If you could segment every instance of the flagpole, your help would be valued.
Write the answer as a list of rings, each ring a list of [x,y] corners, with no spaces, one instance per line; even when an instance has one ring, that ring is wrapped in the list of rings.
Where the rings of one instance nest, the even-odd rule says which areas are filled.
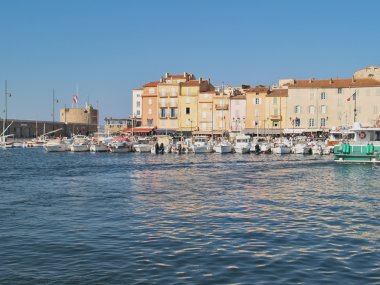
[[[356,96],[357,98],[356,94],[356,90],[353,96],[354,102],[354,122],[356,122],[357,112],[356,103],[356,98],[357,100]]]

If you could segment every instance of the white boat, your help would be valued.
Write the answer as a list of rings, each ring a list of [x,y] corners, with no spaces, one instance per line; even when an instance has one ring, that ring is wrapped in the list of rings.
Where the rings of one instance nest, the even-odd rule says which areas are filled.
[[[231,153],[232,151],[232,145],[229,141],[224,139],[224,140],[221,141],[214,146],[214,151],[217,153]]]
[[[135,151],[141,153],[145,152],[146,153],[152,152],[151,151],[151,150],[153,143],[150,139],[151,138],[138,138],[136,142],[133,145]]]
[[[73,141],[70,147],[71,152],[86,152],[90,150],[90,141],[88,137],[86,136],[80,135],[76,135],[78,136],[75,136]]]
[[[210,153],[214,151],[212,142],[210,141],[208,136],[196,136],[195,138],[194,136],[194,141],[191,147],[192,152],[197,153]]]
[[[111,143],[110,143],[108,147],[109,147],[109,151],[113,153],[123,153],[132,152],[133,150],[133,145],[131,142],[123,141],[115,141]]]
[[[312,153],[312,149],[304,143],[297,143],[291,148],[291,152],[295,154],[310,154]]]
[[[238,135],[237,135],[235,140],[234,149],[236,153],[249,153],[251,148],[250,136],[244,134],[240,134]]]
[[[67,151],[67,143],[64,141],[60,139],[54,139],[47,142],[43,145],[44,149],[48,152],[62,152]]]
[[[107,144],[99,142],[94,142],[96,143],[91,143],[90,146],[90,152],[107,152],[109,149]]]
[[[277,145],[276,143],[272,149],[272,153],[275,154],[289,154],[291,152],[291,148],[288,145],[279,143]]]

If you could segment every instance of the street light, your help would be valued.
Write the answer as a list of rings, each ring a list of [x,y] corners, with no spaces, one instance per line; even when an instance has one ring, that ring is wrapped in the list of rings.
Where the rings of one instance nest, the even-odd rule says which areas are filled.
[[[3,121],[3,143],[5,143],[5,136],[6,128],[5,130],[7,118],[7,100],[8,96],[11,97],[11,93],[8,92],[7,87],[7,80],[5,80],[5,109],[4,111],[5,115]]]
[[[55,128],[55,104],[58,103],[58,99],[55,98],[55,91],[53,88],[53,100],[52,104],[53,102],[52,107],[52,129],[54,132]]]

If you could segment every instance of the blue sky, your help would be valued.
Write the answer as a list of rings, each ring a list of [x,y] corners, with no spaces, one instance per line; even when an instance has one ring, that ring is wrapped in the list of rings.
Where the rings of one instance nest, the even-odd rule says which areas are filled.
[[[132,111],[131,89],[140,87],[147,82],[156,80],[167,72],[174,73],[192,72],[198,77],[209,78],[214,85],[227,84],[235,85],[248,84],[276,84],[280,78],[350,78],[355,70],[371,65],[380,65],[380,40],[378,36],[380,1],[337,1],[330,0],[306,1],[279,0],[253,1],[195,0],[189,1],[107,0],[2,0],[1,5],[0,28],[0,110],[3,118],[5,79],[12,96],[8,101],[8,118],[52,120],[52,100],[53,88],[59,101],[55,109],[70,105],[77,86],[79,91],[79,105],[83,106],[89,97],[90,104],[99,107],[101,120],[106,116],[127,117]],[[54,116],[58,121],[58,111]]]

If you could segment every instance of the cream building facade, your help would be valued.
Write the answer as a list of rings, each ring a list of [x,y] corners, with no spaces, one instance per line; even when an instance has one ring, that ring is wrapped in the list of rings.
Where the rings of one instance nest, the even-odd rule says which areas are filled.
[[[354,120],[366,125],[370,125],[379,115],[380,107],[380,81],[370,78],[356,78],[354,77],[350,79],[294,80],[288,83],[288,96],[287,109],[289,118],[285,122],[285,132],[289,133],[296,132],[323,132],[335,127],[353,124]]]

